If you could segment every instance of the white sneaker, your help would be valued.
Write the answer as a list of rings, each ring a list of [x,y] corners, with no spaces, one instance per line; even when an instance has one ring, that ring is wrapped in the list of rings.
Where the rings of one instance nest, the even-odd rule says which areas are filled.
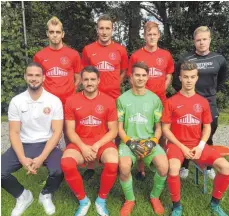
[[[214,180],[214,179],[216,175],[214,169],[213,168],[209,170],[207,170],[208,177],[213,180]]]
[[[53,215],[55,212],[55,206],[52,201],[52,195],[50,194],[46,194],[44,195],[40,193],[39,198],[39,203],[42,204],[47,215]]]
[[[189,170],[183,167],[180,169],[180,176],[182,179],[186,179],[188,177],[189,171]]]
[[[33,196],[31,192],[31,191],[24,189],[23,193],[16,199],[16,205],[11,214],[11,216],[21,216],[26,209],[32,204],[33,200]]]

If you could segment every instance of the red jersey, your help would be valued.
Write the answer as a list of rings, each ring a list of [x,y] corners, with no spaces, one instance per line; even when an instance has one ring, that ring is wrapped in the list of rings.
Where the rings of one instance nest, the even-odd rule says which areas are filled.
[[[191,97],[186,97],[179,92],[167,100],[164,108],[163,113],[161,120],[164,123],[170,123],[172,132],[178,140],[186,146],[192,148],[198,145],[200,141],[202,134],[202,124],[210,124],[212,121],[211,113],[208,101],[200,95],[196,94]]]
[[[130,59],[128,70],[128,76],[132,75],[131,74],[133,64],[137,62],[143,62],[148,65],[149,69],[149,78],[146,84],[146,88],[158,95],[159,97],[166,94],[165,83],[167,73],[168,74],[172,74],[174,71],[174,64],[173,59],[170,53],[166,50],[159,48],[154,52],[150,52],[145,49],[146,48],[142,48],[133,53]]]
[[[81,61],[78,52],[70,48],[64,46],[58,50],[54,50],[49,47],[47,47],[36,53],[34,57],[34,61],[42,65],[44,72],[45,76],[44,87],[47,91],[55,95],[60,98],[63,103],[65,102],[66,98],[75,92],[74,77],[74,73],[79,73],[81,69]]]
[[[85,97],[82,90],[82,92],[76,94],[68,98],[65,105],[65,120],[75,120],[76,124],[75,131],[81,139],[85,144],[92,145],[103,137],[108,131],[107,122],[113,121],[117,121],[117,112],[116,107],[115,100],[109,96],[99,91],[98,94],[94,99],[89,99]]]
[[[123,46],[119,44],[112,41],[112,43],[107,46],[102,46],[99,42],[95,42],[86,46],[83,50],[82,55],[82,63],[83,67],[90,65],[95,66],[100,72],[100,79],[99,90],[109,95],[115,99],[120,95],[120,71],[122,70],[126,70],[128,67],[128,58],[126,50]]]

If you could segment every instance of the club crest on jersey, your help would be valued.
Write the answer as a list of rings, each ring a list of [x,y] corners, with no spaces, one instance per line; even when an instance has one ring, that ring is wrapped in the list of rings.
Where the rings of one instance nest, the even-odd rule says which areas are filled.
[[[187,114],[183,116],[178,119],[177,118],[177,123],[183,125],[189,126],[196,125],[200,124],[200,120],[198,118],[191,114]]]
[[[116,58],[116,53],[112,52],[110,54],[109,52],[109,57],[111,60],[115,60]]]
[[[156,61],[157,65],[160,66],[164,64],[164,59],[162,58],[157,58]]]
[[[102,124],[102,121],[99,119],[91,115],[89,115],[89,116],[85,118],[80,120],[80,124],[85,126],[89,126],[93,127],[98,126]]]
[[[201,113],[203,110],[202,106],[199,104],[194,104],[193,107],[194,111],[198,113]]]
[[[69,60],[70,61],[68,57],[64,56],[65,57],[61,57],[60,60],[61,64],[65,65],[69,64]]]
[[[128,118],[130,119],[128,119],[130,123],[142,124],[146,124],[148,121],[148,120],[145,116],[140,113],[137,113],[132,116]]]
[[[101,105],[97,105],[95,109],[96,112],[100,114],[102,114],[104,111],[104,107]]]
[[[43,113],[47,115],[49,115],[51,111],[51,108],[50,107],[46,107],[43,109]]]

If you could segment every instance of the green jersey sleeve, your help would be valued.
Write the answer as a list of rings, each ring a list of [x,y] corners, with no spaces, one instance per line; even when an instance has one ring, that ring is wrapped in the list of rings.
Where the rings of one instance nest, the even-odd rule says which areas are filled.
[[[117,100],[117,104],[118,118],[119,123],[120,122],[124,122],[125,113],[123,107],[122,103],[119,97]]]
[[[154,110],[154,113],[155,123],[161,122],[160,121],[162,115],[162,111],[163,107],[161,102],[159,98],[158,99]]]

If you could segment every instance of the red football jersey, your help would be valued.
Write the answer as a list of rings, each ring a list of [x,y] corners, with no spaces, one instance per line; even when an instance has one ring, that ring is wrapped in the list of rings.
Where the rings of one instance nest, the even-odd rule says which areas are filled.
[[[92,145],[97,141],[101,139],[108,131],[107,122],[113,121],[117,121],[117,112],[116,107],[115,100],[109,96],[101,92],[99,92],[97,96],[93,99],[89,99],[85,97],[82,90],[82,92],[76,94],[68,98],[65,105],[65,120],[75,120],[76,124],[75,130],[85,144]]]
[[[128,58],[126,50],[123,46],[119,44],[112,41],[111,45],[106,46],[102,46],[99,42],[95,42],[86,46],[83,50],[82,55],[82,66],[84,67],[90,65],[95,66],[100,72],[100,79],[99,90],[109,95],[115,99],[120,95],[120,71],[122,70],[126,70],[128,67]]]
[[[34,57],[34,61],[42,65],[44,72],[45,76],[44,87],[46,90],[60,98],[63,103],[65,102],[66,98],[75,92],[74,77],[74,73],[79,73],[81,69],[81,61],[78,52],[70,48],[64,46],[58,50],[54,50],[49,47],[47,47],[36,53]]]
[[[130,77],[133,64],[137,62],[143,62],[148,65],[149,69],[149,80],[147,81],[146,88],[147,88],[159,96],[161,95],[165,95],[166,93],[165,85],[166,75],[168,74],[172,74],[174,71],[174,64],[173,59],[170,53],[166,50],[159,48],[154,52],[150,52],[145,49],[146,48],[142,48],[133,53],[130,59],[128,70],[128,77],[129,75]]]
[[[212,122],[212,118],[210,109],[208,101],[200,95],[196,94],[191,97],[186,97],[179,92],[167,100],[164,108],[163,113],[161,120],[164,123],[171,123],[171,130],[177,139],[186,146],[190,148],[197,146],[200,141],[202,134],[202,124],[209,124]]]

